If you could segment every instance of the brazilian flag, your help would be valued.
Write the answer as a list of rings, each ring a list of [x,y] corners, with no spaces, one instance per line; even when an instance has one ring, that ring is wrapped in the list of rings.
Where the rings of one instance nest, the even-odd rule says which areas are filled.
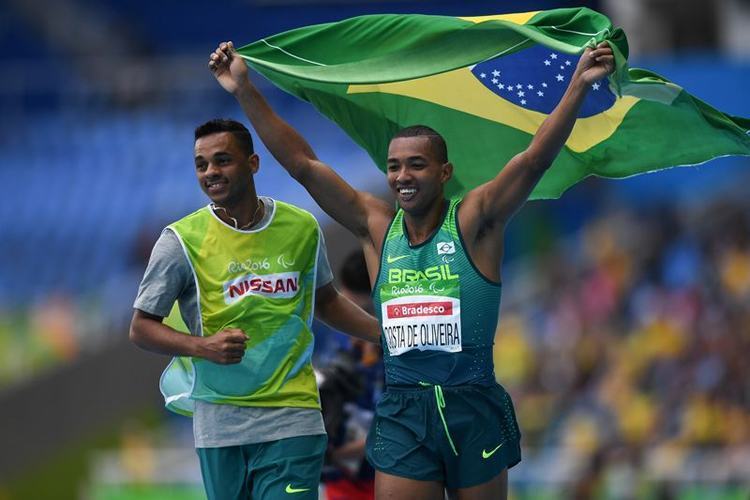
[[[627,67],[628,47],[625,34],[606,17],[585,7],[479,17],[454,17],[419,15],[369,15],[337,22],[300,28],[262,39],[238,50],[247,63],[282,89],[310,103],[345,130],[367,152],[384,172],[389,140],[400,128],[418,123],[430,126],[445,136],[455,175],[448,188],[450,194],[461,193],[493,178],[512,156],[525,149],[539,126],[561,99],[584,48],[607,40],[615,55],[615,73],[592,85],[567,144],[532,194],[532,198],[557,198],[570,186],[590,175],[619,178],[679,165],[694,165],[724,155],[750,155],[750,120],[724,114],[686,92],[681,87],[649,71]]]

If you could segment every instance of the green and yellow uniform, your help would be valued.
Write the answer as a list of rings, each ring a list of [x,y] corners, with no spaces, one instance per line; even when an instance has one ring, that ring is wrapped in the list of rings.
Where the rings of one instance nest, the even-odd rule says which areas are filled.
[[[239,436],[236,444],[223,445],[208,444],[197,447],[204,483],[210,498],[245,498],[249,495],[261,498],[315,498],[327,439],[323,431],[310,435],[311,411],[319,414],[320,400],[311,362],[314,341],[311,329],[321,238],[319,227],[312,215],[291,205],[264,199],[271,216],[256,229],[238,230],[222,222],[209,207],[204,207],[167,227],[177,238],[191,269],[199,317],[190,334],[208,336],[228,328],[240,328],[248,337],[245,354],[240,364],[220,365],[204,359],[185,357],[174,358],[162,375],[160,386],[168,409],[190,416],[195,411],[196,440],[206,441],[207,426],[213,422],[246,432],[247,426],[242,420],[258,418],[257,432],[264,434],[253,438]],[[272,430],[268,428],[268,411],[275,411],[280,423],[304,422],[304,429],[296,434],[289,430]]]
[[[320,408],[319,397],[311,362],[313,339],[311,329],[314,307],[314,284],[319,238],[318,224],[310,214],[290,205],[277,201],[272,222],[262,231],[237,231],[222,223],[207,206],[169,226],[178,236],[193,270],[198,291],[201,318],[200,335],[208,336],[228,328],[239,328],[248,334],[246,352],[241,362],[235,365],[221,365],[199,358],[189,358],[169,364],[159,384],[170,409],[190,415],[193,400],[241,406]]]
[[[449,488],[463,488],[483,483],[520,461],[519,432],[510,396],[495,381],[492,350],[499,313],[501,285],[486,278],[477,270],[466,251],[460,232],[457,215],[460,199],[451,199],[441,224],[430,238],[418,245],[410,246],[402,210],[398,211],[388,230],[383,246],[379,273],[373,289],[373,299],[383,332],[382,338],[387,389],[376,410],[376,417],[368,439],[368,458],[376,469],[387,473],[414,479],[444,481]]]

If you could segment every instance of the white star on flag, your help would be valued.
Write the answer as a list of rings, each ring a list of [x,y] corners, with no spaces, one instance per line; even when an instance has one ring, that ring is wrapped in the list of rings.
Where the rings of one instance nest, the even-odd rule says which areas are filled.
[[[545,114],[549,114],[564,92],[569,81],[568,77],[572,77],[578,65],[572,55],[564,53],[550,53],[552,48],[539,45],[533,48],[534,52],[524,59],[519,56],[524,62],[518,66],[509,63],[507,67],[502,65],[505,60],[499,61],[492,60],[479,63],[471,69],[475,79],[489,91],[508,102],[524,108]],[[587,107],[603,107],[606,103],[603,99],[613,100],[607,86],[607,79],[589,83],[590,88],[597,91],[584,105],[581,114],[587,116],[592,112]]]

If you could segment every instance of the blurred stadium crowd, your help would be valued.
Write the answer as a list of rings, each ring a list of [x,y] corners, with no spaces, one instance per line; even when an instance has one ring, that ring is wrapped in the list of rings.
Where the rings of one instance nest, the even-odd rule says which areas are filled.
[[[510,474],[514,498],[747,498],[750,494],[750,229],[750,159],[729,159],[696,169],[683,169],[625,181],[588,181],[558,201],[532,202],[514,221],[509,231],[503,301],[495,352],[497,378],[513,396],[523,434],[524,462]],[[232,38],[242,43],[282,29],[370,12],[490,13],[482,2],[294,2],[228,1],[227,20],[205,29],[200,3],[161,4],[138,0],[125,9],[116,2],[9,0],[0,14],[0,45],[7,74],[0,83],[0,143],[6,187],[0,207],[0,400],[5,409],[45,375],[77,364],[125,336],[135,291],[159,228],[205,203],[192,175],[192,127],[214,116],[240,117],[232,101],[212,83],[204,58],[218,39]],[[635,57],[730,114],[750,116],[747,33],[732,26],[750,18],[748,1],[688,2],[646,0],[635,2],[585,2],[625,24]],[[357,449],[383,382],[378,353],[318,324],[315,362],[321,377],[321,392],[329,408],[326,421],[333,445],[324,480],[356,479],[364,489],[371,476]],[[194,455],[172,461],[183,473],[163,474],[158,462],[191,445],[185,419],[159,413],[157,428],[144,433],[114,421],[100,425],[124,439],[116,454],[118,474],[102,473],[103,455],[86,455],[94,473],[79,472],[77,491],[88,491],[88,498],[127,498],[94,494],[96,481],[184,483],[200,493]],[[334,165],[356,165],[341,173],[355,186],[378,191],[383,180],[363,153],[311,109],[267,88],[272,105],[307,136],[320,155]],[[258,192],[296,203],[322,216],[306,194],[290,182],[262,148]],[[351,242],[333,238],[327,241],[338,283],[364,306],[368,297],[350,259]],[[0,463],[0,500],[17,497],[7,480],[37,474],[32,462],[27,470],[7,477]],[[551,1],[503,3],[503,11],[520,11],[570,5]],[[729,61],[716,56],[722,51],[741,58]],[[166,18],[174,19],[173,27],[160,32]],[[676,61],[663,52],[681,50]]]
[[[579,478],[574,487],[578,498],[586,493],[619,498],[640,498],[653,481],[667,492],[677,493],[682,482],[732,483],[747,486],[750,463],[750,372],[746,357],[750,347],[750,208],[746,200],[717,197],[707,203],[642,210],[620,207],[599,212],[578,232],[541,254],[524,261],[508,281],[514,298],[504,305],[496,346],[496,374],[515,397],[527,447],[538,450],[559,446],[570,460],[557,460],[556,464],[578,464],[564,471],[564,476]],[[717,463],[709,450],[723,450],[723,459]]]

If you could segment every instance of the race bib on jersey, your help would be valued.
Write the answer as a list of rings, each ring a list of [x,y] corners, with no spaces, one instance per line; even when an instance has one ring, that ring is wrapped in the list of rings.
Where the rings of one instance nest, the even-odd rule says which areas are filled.
[[[412,350],[435,350],[449,352],[458,352],[462,350],[460,313],[460,291],[458,278],[450,280],[424,280],[385,284],[380,287],[382,327],[390,356],[397,356]]]

